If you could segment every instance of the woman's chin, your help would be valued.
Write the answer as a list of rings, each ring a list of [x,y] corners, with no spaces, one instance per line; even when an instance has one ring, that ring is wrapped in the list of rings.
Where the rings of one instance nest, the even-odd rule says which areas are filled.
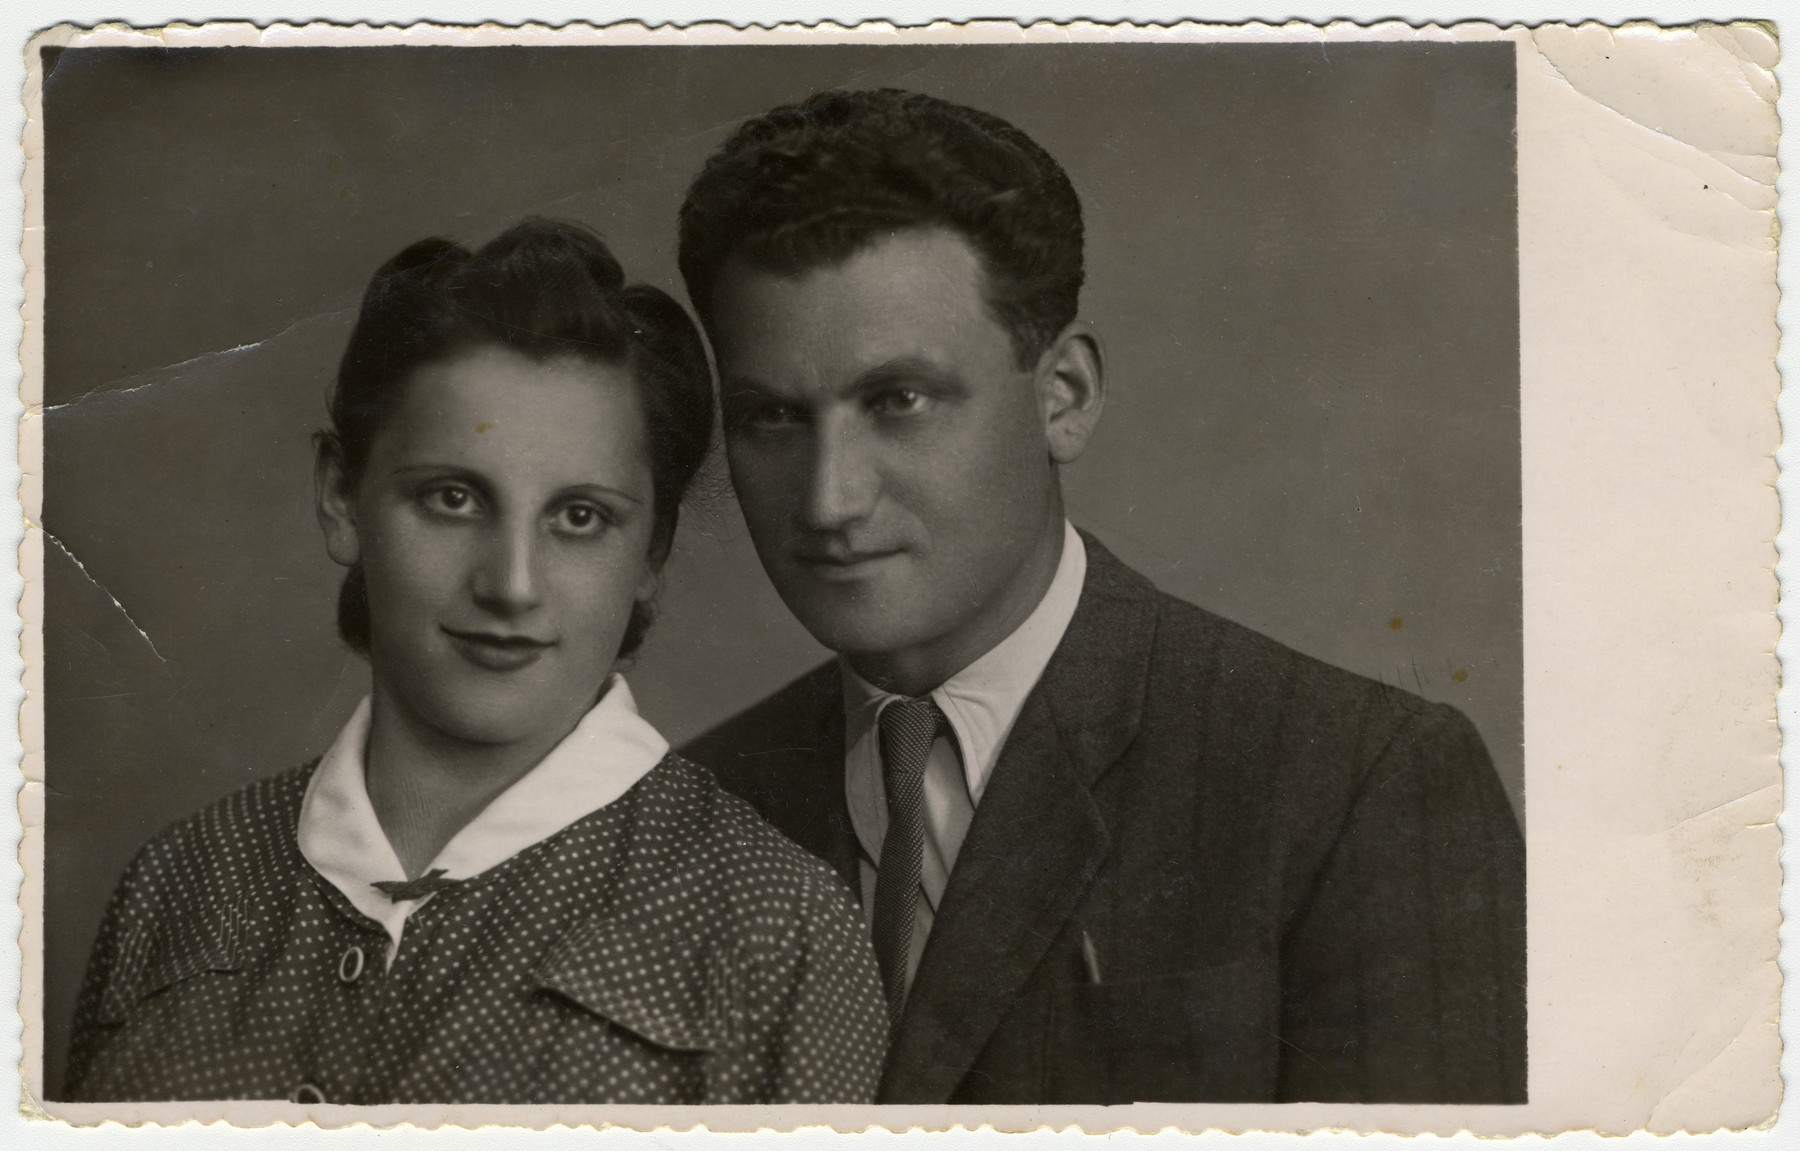
[[[436,699],[421,717],[443,737],[453,742],[487,746],[500,746],[535,742],[554,743],[573,729],[592,702],[592,695],[559,700],[543,690],[527,690],[525,684],[511,690],[458,691]]]

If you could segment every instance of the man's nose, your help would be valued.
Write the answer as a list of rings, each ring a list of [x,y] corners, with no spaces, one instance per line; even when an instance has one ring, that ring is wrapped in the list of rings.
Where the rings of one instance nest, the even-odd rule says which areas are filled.
[[[836,530],[867,516],[874,508],[880,488],[879,475],[871,445],[851,420],[819,420],[816,426],[811,475],[804,510],[806,526],[816,530]]]
[[[484,542],[482,553],[473,573],[472,592],[478,604],[487,610],[503,615],[518,615],[540,604],[542,584],[542,543],[535,523],[503,521],[497,524]]]

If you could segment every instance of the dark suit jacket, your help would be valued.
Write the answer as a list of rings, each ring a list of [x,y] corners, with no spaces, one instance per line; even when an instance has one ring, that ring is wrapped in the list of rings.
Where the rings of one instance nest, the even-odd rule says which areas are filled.
[[[1017,719],[961,848],[891,1049],[879,1099],[886,1102],[1368,1101],[1521,1102],[1525,1100],[1524,860],[1519,829],[1478,734],[1458,711],[1316,661],[1163,593],[1087,536],[1088,578],[1069,629]],[[831,863],[856,892],[858,849],[845,801],[843,707],[835,665],[824,665],[685,749],[799,844]],[[1094,944],[1102,980],[1092,982],[1080,949],[1084,931]]]

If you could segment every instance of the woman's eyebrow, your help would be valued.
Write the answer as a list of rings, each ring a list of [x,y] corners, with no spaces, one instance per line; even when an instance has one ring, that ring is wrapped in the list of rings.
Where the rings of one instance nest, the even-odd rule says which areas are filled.
[[[473,484],[486,487],[488,480],[480,473],[460,465],[445,463],[423,462],[396,466],[389,471],[389,475],[403,478],[415,475],[430,475],[464,480]]]
[[[646,498],[628,491],[605,484],[591,483],[577,483],[559,490],[558,496],[599,493],[619,498],[641,506],[649,502]]]
[[[399,466],[389,472],[392,477],[404,479],[417,475],[458,480],[478,489],[485,495],[491,496],[495,493],[496,487],[487,477],[476,471],[454,464],[417,463]],[[603,494],[641,505],[649,502],[647,498],[621,488],[602,483],[590,482],[578,482],[558,487],[553,498],[559,498],[581,494]]]
[[[459,465],[444,463],[422,462],[397,466],[388,472],[391,479],[405,483],[427,480],[455,481],[475,489],[484,500],[492,501],[497,497],[494,485],[481,473]]]

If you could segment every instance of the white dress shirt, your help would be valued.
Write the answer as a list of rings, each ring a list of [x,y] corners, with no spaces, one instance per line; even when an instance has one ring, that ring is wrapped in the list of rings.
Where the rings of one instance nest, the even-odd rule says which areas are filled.
[[[622,677],[613,675],[599,701],[561,742],[527,773],[495,798],[448,842],[421,874],[442,868],[449,879],[473,878],[619,798],[661,761],[669,749],[666,740],[638,714],[632,694]],[[386,959],[391,965],[407,918],[432,897],[395,902],[371,884],[408,878],[375,813],[366,789],[365,762],[372,704],[365,698],[327,751],[308,783],[296,831],[302,856],[361,912],[382,925],[390,935]]]
[[[930,693],[946,717],[951,732],[935,740],[926,764],[923,787],[924,842],[921,889],[907,967],[907,982],[910,986],[957,856],[1000,753],[1029,692],[1036,685],[1073,617],[1085,579],[1087,559],[1079,534],[1065,521],[1064,543],[1056,572],[1041,602],[1014,632]],[[860,875],[865,919],[872,922],[879,859],[887,829],[888,817],[877,720],[885,703],[902,698],[872,685],[840,660],[846,715],[846,791],[849,811],[862,852]]]

